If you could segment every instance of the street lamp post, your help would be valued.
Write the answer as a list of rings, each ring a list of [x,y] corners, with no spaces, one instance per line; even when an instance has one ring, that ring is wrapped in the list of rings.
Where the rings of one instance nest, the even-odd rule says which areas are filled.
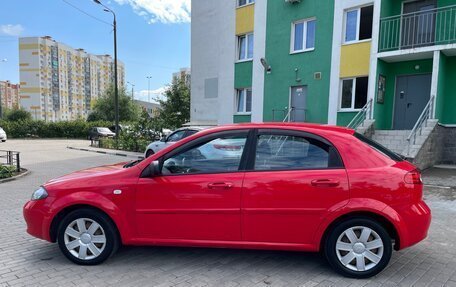
[[[118,78],[117,57],[117,30],[116,15],[113,10],[106,6],[99,0],[93,0],[95,3],[100,5],[104,7],[103,11],[112,13],[113,17],[113,21],[114,43],[114,81],[115,103],[115,126],[116,142],[118,142],[119,132],[119,105],[118,84]]]
[[[150,93],[150,80],[152,77],[153,76],[149,76],[145,77],[148,79],[148,102],[151,102]]]
[[[135,85],[132,83],[127,81],[127,84],[130,84],[132,87],[132,93],[131,91],[132,95],[132,97],[131,95],[133,101],[134,99],[134,89]]]
[[[1,120],[3,116],[2,105],[2,95],[0,90],[0,118]],[[7,59],[5,58],[3,59],[1,59],[0,62],[1,63],[7,62]]]

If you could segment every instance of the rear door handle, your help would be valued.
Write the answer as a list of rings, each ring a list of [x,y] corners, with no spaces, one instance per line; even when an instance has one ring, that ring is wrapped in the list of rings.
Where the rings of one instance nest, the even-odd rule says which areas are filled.
[[[318,179],[316,180],[312,180],[311,182],[312,186],[319,187],[335,187],[339,186],[340,182],[338,180],[326,179]]]
[[[233,183],[229,182],[213,182],[215,183],[210,183],[206,186],[210,189],[229,189],[233,187]]]

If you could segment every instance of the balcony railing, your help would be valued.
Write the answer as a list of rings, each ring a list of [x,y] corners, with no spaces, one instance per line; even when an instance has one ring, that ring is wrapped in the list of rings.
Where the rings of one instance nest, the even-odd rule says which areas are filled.
[[[390,17],[382,18],[380,22],[379,52],[382,52],[430,46],[456,43],[456,5],[444,7],[416,12],[399,15]]]

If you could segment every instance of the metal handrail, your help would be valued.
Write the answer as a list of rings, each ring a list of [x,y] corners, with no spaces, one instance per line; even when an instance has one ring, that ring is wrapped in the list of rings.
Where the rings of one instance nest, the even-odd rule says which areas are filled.
[[[355,130],[367,119],[371,119],[372,117],[372,105],[373,101],[374,100],[370,99],[369,100],[363,108],[358,112],[347,126],[348,128],[355,129]]]
[[[423,126],[427,127],[427,120],[435,118],[434,117],[433,112],[435,96],[433,94],[430,99],[423,110],[423,111],[414,126],[411,132],[407,138],[407,155],[410,155],[410,150],[411,146],[416,144],[416,139],[418,131],[419,131],[419,135],[422,135],[422,132]]]

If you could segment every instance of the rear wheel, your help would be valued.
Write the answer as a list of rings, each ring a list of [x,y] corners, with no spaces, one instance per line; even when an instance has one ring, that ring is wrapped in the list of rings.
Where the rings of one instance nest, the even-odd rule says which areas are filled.
[[[101,263],[110,257],[118,249],[119,241],[116,228],[110,219],[104,214],[95,210],[89,209],[79,209],[68,214],[62,221],[59,228],[58,239],[59,248],[68,259],[77,264],[84,265],[95,265]]]
[[[330,232],[325,243],[324,253],[327,259],[333,268],[342,275],[355,278],[367,278],[375,275],[382,271],[388,264],[392,254],[392,242],[390,236],[383,226],[368,217],[351,218],[343,222],[334,227]]]
[[[151,150],[147,150],[146,154],[146,158],[147,158],[153,155],[155,153]]]

